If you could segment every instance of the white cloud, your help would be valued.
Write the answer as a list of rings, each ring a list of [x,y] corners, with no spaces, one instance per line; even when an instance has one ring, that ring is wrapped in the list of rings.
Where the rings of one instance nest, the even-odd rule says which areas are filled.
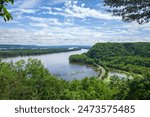
[[[83,18],[83,19],[87,17],[90,17],[100,19],[112,20],[113,19],[119,19],[121,18],[111,16],[111,15],[107,13],[103,13],[100,11],[98,11],[94,9],[87,8],[83,7],[86,5],[84,4],[83,4],[80,6],[77,5],[77,2],[73,3],[72,4],[70,0],[67,5],[66,3],[66,8],[68,9],[65,9],[65,13],[69,16],[71,16],[79,18]]]
[[[49,26],[45,23],[30,23],[30,26],[41,27],[47,28]]]
[[[72,20],[68,18],[64,19],[64,21],[59,21],[59,19],[55,18],[48,18],[36,17],[30,16],[32,17],[27,16],[29,17],[25,17],[31,20],[32,24],[33,24],[33,23],[37,25],[31,25],[32,26],[40,26],[41,24],[41,27],[47,26],[45,27],[49,26],[47,27],[56,26],[64,26],[62,27],[67,26],[73,25],[73,20]],[[46,25],[43,25],[44,24]]]
[[[64,3],[69,0],[50,0],[49,3],[51,5],[55,5],[59,4]]]
[[[106,42],[110,41],[121,42],[125,42],[146,41],[150,41],[150,34],[146,33],[145,35],[144,31],[150,31],[150,23],[145,24],[143,25],[139,25],[134,23],[126,24],[120,23],[119,19],[118,17],[114,17],[107,13],[104,13],[100,10],[92,8],[88,8],[86,4],[79,2],[76,0],[72,1],[68,0],[48,0],[45,2],[46,6],[40,7],[42,0],[33,0],[29,1],[23,0],[21,2],[17,2],[19,7],[19,3],[20,3],[20,7],[14,8],[10,11],[17,15],[15,16],[13,21],[6,23],[6,27],[4,29],[2,24],[0,30],[0,43],[19,44],[30,44],[45,45],[56,44],[60,45],[73,44],[85,44],[90,45],[94,44],[98,42]],[[65,6],[61,7],[52,6],[52,5],[61,3],[66,3]],[[104,19],[106,21],[101,21],[100,19]],[[50,7],[47,3],[52,4]],[[101,22],[103,24],[97,24]],[[18,0],[16,1],[21,1],[22,0]]]
[[[133,23],[122,25],[124,26],[122,27],[127,29],[129,33],[135,34],[140,32],[141,30],[144,31],[150,31],[150,23],[145,23],[147,24],[140,25],[134,22]]]
[[[59,27],[61,26],[49,27],[47,27],[47,24],[42,24],[38,23],[40,24],[31,24],[31,25],[43,27],[44,28],[38,29],[27,30],[21,29],[0,29],[0,41],[1,45],[3,43],[24,44],[28,44],[47,45],[65,45],[69,44],[69,45],[73,44],[82,45],[92,45],[98,42],[129,42],[150,41],[149,36],[141,37],[143,36],[135,35],[128,35],[124,36],[123,34],[127,34],[127,33],[120,29],[105,28],[91,29],[81,26]]]
[[[57,11],[62,11],[62,8],[52,8]]]
[[[55,11],[51,8],[47,9],[50,11],[44,13],[47,14],[45,13],[55,15],[60,15],[68,17],[71,17],[84,19],[89,17],[98,19],[113,20],[118,20],[122,18],[118,17],[115,17],[110,14],[106,13],[101,13],[103,12],[93,9],[83,7],[85,6],[85,4],[81,4],[81,6],[78,6],[77,3],[78,3],[77,1],[73,1],[73,2],[69,0],[69,2],[68,0],[65,4],[65,8],[58,11]]]
[[[10,10],[9,11],[13,14],[22,15],[24,13],[30,14],[34,14],[39,10],[31,9],[22,9],[18,8],[14,8]]]
[[[32,8],[37,5],[40,1],[41,0],[22,0],[21,4],[19,6],[20,9],[25,9]]]

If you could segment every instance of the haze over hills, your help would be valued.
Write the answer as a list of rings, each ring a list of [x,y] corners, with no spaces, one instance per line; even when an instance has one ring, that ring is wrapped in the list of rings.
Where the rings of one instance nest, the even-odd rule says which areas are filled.
[[[18,45],[4,44],[0,44],[0,49],[41,49],[56,48],[77,48],[88,49],[92,47],[88,45],[57,45],[59,46],[55,45],[45,46],[31,45]]]

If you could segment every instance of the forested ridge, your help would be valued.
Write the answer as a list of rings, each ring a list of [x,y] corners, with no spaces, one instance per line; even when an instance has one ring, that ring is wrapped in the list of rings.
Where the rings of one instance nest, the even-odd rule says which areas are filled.
[[[67,52],[72,51],[81,50],[81,48],[71,48],[73,49],[65,48],[53,48],[49,49],[5,49],[7,50],[3,49],[5,50],[1,49],[0,52],[0,58],[12,57],[21,56],[37,55],[46,54],[54,53]]]
[[[139,42],[137,43],[98,43],[96,44],[88,51],[87,56],[91,58],[95,58],[104,60],[108,57],[119,56],[137,56],[146,57],[150,57],[150,43],[148,42]]]
[[[150,77],[150,43],[146,42],[141,42],[137,43],[98,43],[93,46],[88,52],[81,55],[74,55],[70,56],[70,61],[73,62],[79,62],[87,64],[92,64],[96,63],[104,67],[105,68],[113,68],[126,71],[132,73],[134,73],[142,75],[148,77]]]

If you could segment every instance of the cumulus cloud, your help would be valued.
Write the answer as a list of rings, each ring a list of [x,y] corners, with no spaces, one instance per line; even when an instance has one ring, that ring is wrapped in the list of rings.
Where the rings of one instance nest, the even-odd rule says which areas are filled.
[[[86,8],[84,3],[79,6],[78,4],[77,6],[78,1],[70,1],[70,0],[66,2],[65,5],[64,9],[50,8],[44,8],[49,10],[48,12],[44,12],[45,14],[48,13],[46,14],[61,15],[67,17],[81,18],[82,19],[90,17],[91,18],[103,19],[108,20],[118,20],[122,19],[119,17],[115,17],[110,14],[106,13],[101,13],[103,12],[94,9]]]
[[[25,17],[31,20],[31,22],[34,22],[35,25],[32,25],[33,23],[29,23],[31,24],[31,26],[39,26],[39,28],[41,24],[41,28],[42,27],[46,26],[44,27],[56,26],[66,26],[73,25],[73,23],[68,19],[67,19],[62,22],[58,20],[60,19],[54,18],[49,18],[35,17],[31,16],[33,17]]]
[[[49,26],[45,23],[30,23],[30,26],[41,27],[47,28]]]
[[[49,4],[51,5],[55,5],[59,4],[64,3],[69,0],[48,0]]]
[[[14,14],[19,14],[20,15],[24,13],[30,14],[34,14],[39,10],[31,9],[23,9],[16,8],[9,10],[9,11]]]
[[[30,30],[30,31],[22,29],[11,29],[3,30],[5,29],[0,29],[0,43],[13,43],[18,44],[22,42],[25,44],[29,44],[46,45],[68,45],[72,44],[72,45],[76,44],[85,45],[92,45],[98,42],[129,42],[150,41],[149,36],[141,37],[143,36],[137,35],[128,35],[126,32],[126,36],[123,35],[125,32],[120,29],[111,29],[107,27],[105,28],[91,29],[81,26],[62,27],[46,27],[48,26],[44,24],[40,24],[40,27],[44,27],[42,29],[38,30],[39,29]],[[39,24],[33,24],[31,25],[39,26]],[[143,39],[144,37],[144,41]]]
[[[150,23],[145,24],[141,25],[138,24],[134,22],[132,23],[123,25],[123,29],[124,27],[126,29],[128,33],[133,34],[131,35],[137,34],[144,31],[150,31]]]
[[[150,30],[150,23],[145,24],[143,25],[139,25],[135,23],[131,23],[129,24],[121,22],[120,18],[111,16],[111,14],[106,13],[101,9],[97,9],[97,7],[89,7],[86,3],[76,0],[48,0],[43,2],[42,0],[32,0],[28,1],[24,0],[16,0],[15,7],[9,9],[14,16],[14,20],[10,22],[4,24],[4,22],[0,19],[0,44],[25,44],[48,45],[70,45],[70,44],[92,45],[98,42],[134,42],[145,41],[150,42],[150,34],[148,33]],[[99,8],[102,5],[98,5]]]
[[[27,0],[29,1],[25,0],[21,0],[21,4],[19,6],[20,9],[25,9],[32,8],[37,5],[40,1],[41,0]]]

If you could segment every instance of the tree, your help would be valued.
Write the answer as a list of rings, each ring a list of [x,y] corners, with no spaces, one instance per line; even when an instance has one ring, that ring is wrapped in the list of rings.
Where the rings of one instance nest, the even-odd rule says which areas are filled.
[[[108,6],[113,9],[111,9],[106,11],[113,13],[114,16],[122,16],[122,20],[126,22],[130,22],[135,21],[139,23],[140,24],[148,23],[150,20],[150,0],[104,0],[105,4],[105,6]]]
[[[13,4],[14,2],[14,0],[0,0],[0,16],[4,18],[5,21],[8,21],[13,19],[11,15],[7,9],[6,7],[9,3]]]

